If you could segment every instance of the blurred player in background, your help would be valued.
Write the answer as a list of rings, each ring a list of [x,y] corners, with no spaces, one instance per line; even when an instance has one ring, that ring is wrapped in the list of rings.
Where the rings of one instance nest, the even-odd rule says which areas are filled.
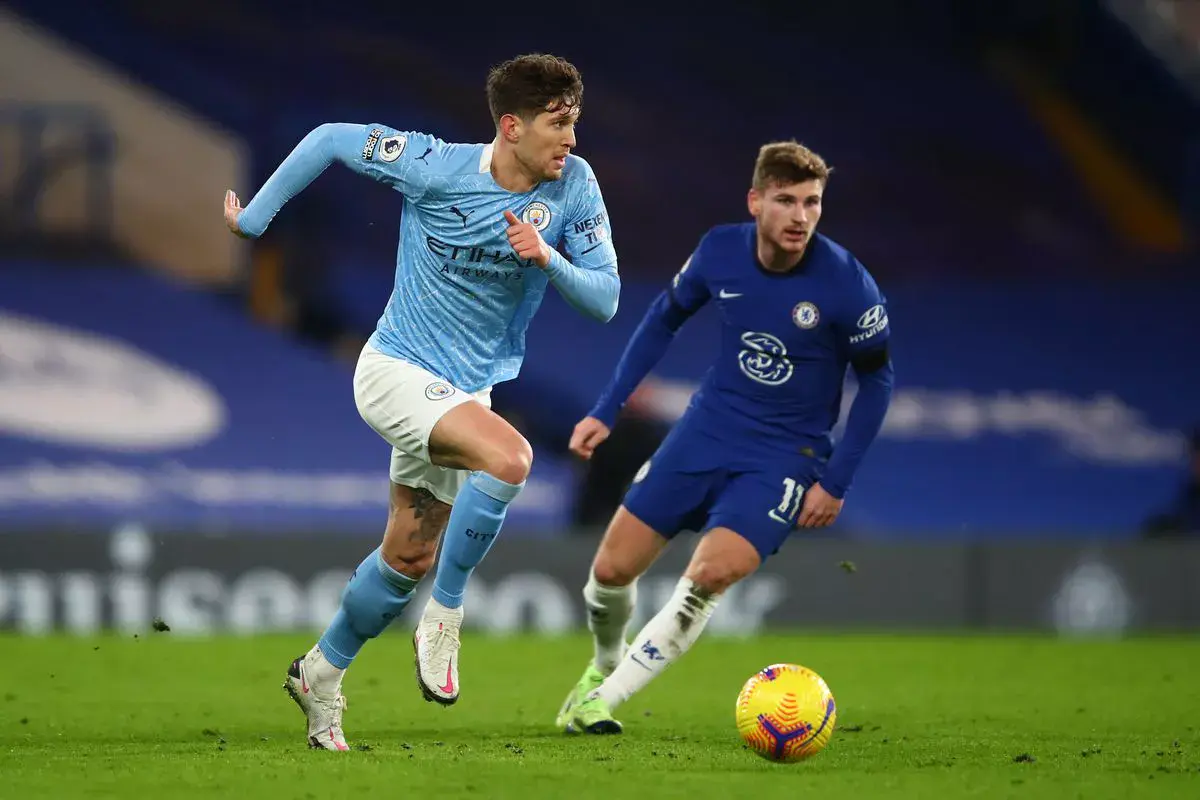
[[[1191,430],[1188,439],[1188,472],[1171,506],[1147,519],[1143,526],[1143,535],[1153,538],[1200,537],[1200,424]]]
[[[375,124],[324,123],[304,138],[243,210],[234,192],[226,193],[225,221],[239,236],[260,237],[280,208],[335,161],[398,190],[404,196],[394,288],[375,331],[361,352],[352,385],[362,418],[391,445],[389,514],[382,544],[361,562],[343,593],[341,607],[315,646],[290,666],[285,685],[307,716],[310,746],[344,751],[342,677],[365,642],[379,635],[406,606],[417,583],[431,567],[444,529],[433,592],[413,635],[417,678],[425,698],[449,705],[459,698],[458,656],[465,584],[493,543],[530,470],[533,452],[523,436],[490,408],[490,387],[517,376],[523,359],[525,331],[550,284],[580,311],[605,323],[616,313],[619,291],[617,264],[601,192],[590,165],[572,153],[584,86],[575,67],[564,59],[541,54],[518,57],[490,70],[486,96],[497,131],[491,144],[450,144],[428,134]],[[570,260],[549,244],[563,244]]]
[[[685,413],[650,460],[644,464],[606,530],[583,591],[596,655],[560,710],[556,724],[569,733],[620,733],[612,711],[675,661],[696,641],[725,590],[751,573],[782,545],[794,528],[821,528],[836,521],[858,465],[881,427],[892,396],[893,370],[888,348],[890,332],[885,300],[865,267],[850,252],[816,231],[830,170],[821,157],[795,142],[773,142],[760,148],[747,201],[754,222],[714,227],[703,237],[670,286],[653,303],[628,344],[612,380],[588,416],[576,426],[569,447],[587,459],[608,436],[625,401],[664,354],[684,321],[710,301],[717,303],[723,322],[721,350]],[[680,529],[704,533],[671,599],[627,645],[626,630],[635,605],[636,582]],[[833,448],[830,432],[838,420],[847,365],[854,367],[859,386],[841,441]]]

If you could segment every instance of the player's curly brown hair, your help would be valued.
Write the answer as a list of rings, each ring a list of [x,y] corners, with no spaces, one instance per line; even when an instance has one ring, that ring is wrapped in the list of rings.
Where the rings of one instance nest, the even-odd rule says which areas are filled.
[[[826,185],[832,170],[820,155],[794,140],[769,142],[761,147],[755,164],[752,182],[753,189],[761,191],[770,185],[780,185],[787,186],[815,179]]]
[[[489,108],[496,126],[504,114],[514,114],[527,121],[542,112],[581,108],[584,86],[579,71],[569,61],[553,55],[536,53],[518,56],[493,67],[487,77],[486,90]]]

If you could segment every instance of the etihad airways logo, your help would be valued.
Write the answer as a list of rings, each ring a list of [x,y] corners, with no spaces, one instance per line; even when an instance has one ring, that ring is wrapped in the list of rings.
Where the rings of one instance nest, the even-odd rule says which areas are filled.
[[[442,260],[441,273],[445,275],[454,275],[479,280],[518,281],[523,279],[523,270],[534,265],[532,260],[518,258],[513,251],[494,247],[448,243],[432,236],[426,236],[427,250],[434,256]]]

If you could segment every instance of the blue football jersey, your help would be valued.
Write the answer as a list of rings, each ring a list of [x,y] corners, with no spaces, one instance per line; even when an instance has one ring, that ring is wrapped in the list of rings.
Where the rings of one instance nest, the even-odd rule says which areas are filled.
[[[831,432],[839,419],[846,369],[856,353],[882,347],[890,335],[886,301],[867,269],[847,250],[819,233],[811,241],[800,263],[789,273],[772,273],[762,268],[756,256],[756,227],[751,223],[716,226],[705,235],[669,287],[673,304],[692,314],[708,302],[716,303],[722,322],[720,351],[688,408],[687,420],[717,439],[735,443],[738,447],[826,457],[831,450]]]
[[[617,264],[605,202],[589,163],[571,154],[559,180],[541,182],[525,193],[510,192],[498,185],[490,172],[493,144],[451,144],[423,132],[398,130],[381,124],[328,123],[316,129],[300,143],[240,215],[239,226],[249,236],[261,235],[281,206],[335,161],[398,190],[403,196],[394,286],[369,342],[381,352],[417,364],[468,393],[517,377],[524,357],[526,330],[553,276],[571,286],[574,293],[614,294],[618,287]],[[546,271],[517,256],[507,240],[506,209],[534,227],[556,254]],[[587,310],[580,295],[563,293],[568,301]],[[593,316],[611,317],[609,308]],[[561,247],[570,263],[556,253]]]
[[[492,144],[450,144],[425,133],[397,130],[381,125],[364,125],[361,130],[361,171],[396,188],[404,197],[394,288],[370,341],[380,351],[416,363],[470,393],[517,376],[524,357],[526,329],[543,298],[549,280],[533,263],[518,259],[507,241],[504,210],[533,225],[552,248],[563,244],[572,264],[585,269],[616,269],[616,257],[600,187],[587,161],[572,154],[559,181],[544,181],[526,193],[513,193],[497,185],[490,171]]]

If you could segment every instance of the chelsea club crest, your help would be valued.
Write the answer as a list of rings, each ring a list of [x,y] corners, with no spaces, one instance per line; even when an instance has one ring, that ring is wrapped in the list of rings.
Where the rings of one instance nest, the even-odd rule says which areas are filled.
[[[802,301],[793,309],[792,316],[794,323],[802,329],[810,329],[814,327],[818,324],[820,316],[819,310],[815,304],[807,301]]]

